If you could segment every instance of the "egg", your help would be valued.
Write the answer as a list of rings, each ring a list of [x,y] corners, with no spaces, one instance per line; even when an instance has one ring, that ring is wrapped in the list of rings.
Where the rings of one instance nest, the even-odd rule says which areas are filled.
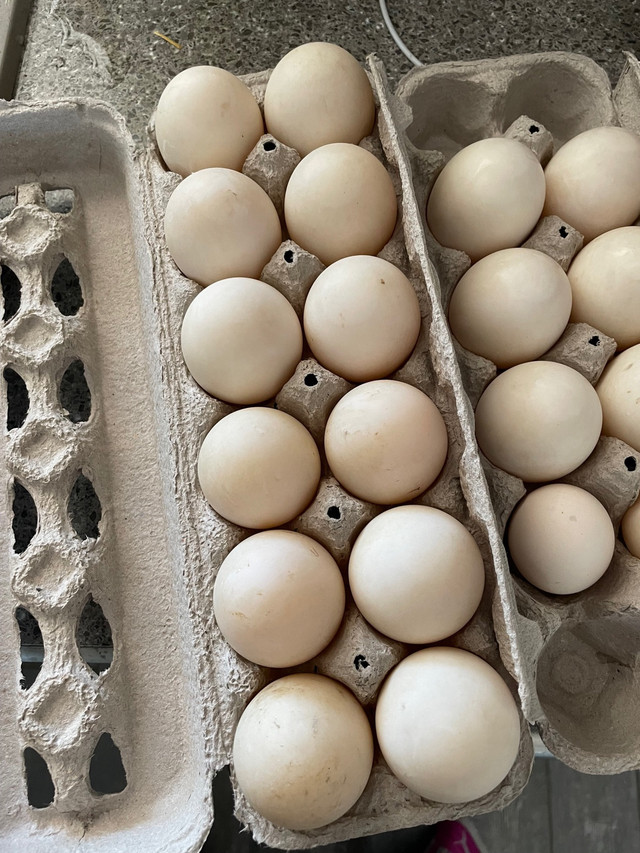
[[[477,439],[481,450],[494,465],[526,481],[539,482],[557,479],[574,470],[590,455],[598,440],[602,424],[602,410],[596,392],[587,380],[575,370],[560,363],[537,361],[514,366],[498,376],[485,390],[478,403],[475,414]]]
[[[371,86],[364,70],[349,52],[334,44],[315,42],[302,45],[287,53],[274,68],[268,81],[264,101],[265,121],[269,132],[284,144],[294,148],[303,156],[318,147],[335,142],[356,143],[372,132],[375,115],[375,106]]]
[[[248,87],[231,73],[213,66],[195,66],[184,70],[172,79],[161,94],[155,116],[155,135],[159,150],[168,168],[184,177],[199,170],[210,167],[219,167],[240,170],[246,158],[264,132],[262,116],[257,102]]]
[[[542,252],[524,248],[510,248],[493,253],[476,262],[462,277],[452,295],[449,310],[449,322],[454,336],[469,351],[491,360],[501,369],[538,358],[556,342],[566,327],[571,310],[571,287],[566,274],[554,260]]]
[[[627,548],[632,555],[640,559],[640,498],[627,510],[622,520],[621,530]]]
[[[437,241],[444,246],[465,252],[474,261],[499,250],[516,246],[523,242],[537,223],[543,208],[545,196],[544,172],[537,158],[524,144],[510,138],[490,138],[481,140],[462,149],[445,166],[437,178],[429,196],[427,211],[428,225]]]
[[[609,230],[632,224],[640,214],[640,137],[631,131],[618,127],[611,126],[590,129],[572,138],[551,159],[545,169],[546,190],[545,215],[556,215],[579,231],[587,242]]]
[[[471,618],[480,604],[484,587],[484,569],[482,556],[473,537],[459,521],[441,510],[431,507],[409,505],[390,509],[370,521],[357,538],[349,559],[349,584],[357,607],[368,622],[381,633],[401,642],[423,645],[443,640],[462,628]]]
[[[324,442],[327,461],[336,479],[356,497],[378,504],[399,504],[416,498],[432,484],[444,465],[448,444],[446,427],[438,409],[427,395],[410,385],[395,380],[377,380],[356,387],[339,400],[329,416],[325,431]]]
[[[166,207],[164,226],[167,247],[175,263],[186,276],[203,285],[234,276],[257,278],[280,244],[282,237],[280,221],[274,205],[261,187],[245,175],[226,168],[212,168],[199,171],[184,179],[173,192]]]
[[[316,149],[302,159],[293,172],[286,188],[284,204],[285,220],[290,237],[302,248],[315,255],[326,265],[350,255],[375,255],[382,249],[393,233],[397,216],[397,200],[391,177],[380,161],[368,151],[356,145],[344,143],[333,143]]]
[[[249,704],[240,719],[233,742],[233,763],[237,783],[249,803],[265,818],[278,826],[294,830],[310,830],[329,824],[345,814],[360,798],[371,773],[373,758],[373,737],[365,712],[347,688],[335,681],[320,675],[294,674],[274,681],[261,691]]]
[[[534,490],[522,500],[511,517],[508,532],[508,541],[511,557],[519,572],[532,584],[545,592],[563,595],[577,593],[593,585],[604,574],[611,562],[615,545],[615,534],[612,522],[604,506],[590,493],[575,486],[564,484],[550,484]]]
[[[603,434],[621,439],[640,453],[640,343],[617,355],[606,367],[596,387],[603,411]]]
[[[216,621],[228,644],[247,660],[268,667],[290,667],[303,663],[321,652],[329,643],[338,629],[344,612],[345,594],[341,572],[328,551],[317,542],[305,535],[287,530],[268,530],[249,537],[234,548],[222,563],[215,580],[213,602]]]
[[[184,360],[193,377],[207,392],[220,399],[234,404],[253,404],[275,396],[293,374],[302,354],[302,330],[295,311],[285,297],[271,286],[255,279],[237,277],[222,280],[198,293],[187,310],[182,324],[181,341]]]
[[[640,227],[629,226],[612,230],[597,237],[578,254],[571,265],[568,274],[573,294],[572,321],[588,323],[616,340],[619,349],[625,349],[640,342]]]
[[[307,507],[315,495],[320,477],[320,456],[312,436],[296,419],[281,411],[262,407],[255,407],[235,411],[218,421],[204,438],[198,457],[198,478],[205,497],[214,510],[227,520],[247,528],[264,529],[280,526],[290,521]]]
[[[316,359],[329,370],[353,382],[363,382],[387,376],[407,359],[414,347],[420,330],[421,318],[417,296],[409,280],[396,266],[381,258],[364,255],[345,258],[334,263],[321,273],[311,287],[304,306],[304,328],[307,341]]]
[[[404,659],[391,673],[383,684],[377,703],[375,721],[377,736],[382,753],[393,774],[412,791],[431,801],[446,803],[464,803],[480,798],[498,786],[509,773],[518,755],[520,738],[520,720],[517,706],[505,682],[491,666],[475,655],[456,648],[432,647],[417,652]]]

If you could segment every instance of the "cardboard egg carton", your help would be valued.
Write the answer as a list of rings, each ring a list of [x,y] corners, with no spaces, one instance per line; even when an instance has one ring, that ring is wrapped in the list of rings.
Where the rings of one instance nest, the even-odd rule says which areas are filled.
[[[618,540],[611,566],[600,581],[579,595],[553,596],[538,591],[510,568],[502,540],[508,518],[525,491],[523,482],[482,459],[494,511],[491,538],[496,575],[504,578],[508,610],[514,595],[518,614],[507,632],[497,632],[505,660],[516,646],[517,652],[508,667],[518,683],[526,718],[537,725],[547,748],[571,767],[590,773],[614,773],[640,767],[640,721],[637,710],[640,699],[640,564]],[[554,150],[580,132],[596,126],[618,124],[640,132],[640,78],[638,62],[631,54],[614,93],[603,70],[588,58],[563,52],[463,63],[447,63],[411,70],[400,83],[397,94],[412,114],[403,138],[413,170],[414,186],[433,270],[432,286],[440,292],[440,304],[445,311],[458,280],[471,265],[466,254],[437,244],[424,218],[430,189],[445,162],[464,146],[487,136],[509,135],[528,145],[545,165]],[[619,440],[603,437],[584,464],[562,480],[589,490],[605,505],[616,527],[640,490],[640,454]],[[569,325],[560,340],[541,358],[567,364],[595,384],[617,347],[614,340],[583,323]],[[524,245],[550,254],[566,271],[574,255],[582,246],[582,235],[554,216],[543,218]],[[455,344],[462,381],[472,406],[497,373],[495,364]]]
[[[196,463],[201,442],[211,426],[234,408],[207,395],[188,374],[180,352],[180,328],[185,310],[200,288],[180,274],[164,246],[162,219],[168,197],[180,179],[165,169],[155,150],[136,151],[122,119],[104,104],[65,101],[54,104],[5,104],[0,111],[4,167],[0,195],[17,189],[17,205],[0,224],[0,255],[23,283],[19,312],[0,329],[2,360],[25,380],[30,407],[23,425],[3,434],[0,457],[4,485],[0,541],[6,571],[0,594],[5,617],[0,628],[0,687],[5,723],[0,736],[5,763],[0,781],[2,851],[71,851],[198,851],[212,823],[212,775],[231,761],[234,731],[245,705],[270,680],[282,675],[243,661],[223,640],[213,617],[213,581],[224,556],[251,532],[221,519],[208,505],[197,484]],[[408,116],[387,90],[379,63],[369,66],[379,111],[375,132],[362,143],[387,165],[399,199],[399,224],[381,255],[402,267],[417,290],[423,321],[415,352],[393,376],[421,388],[438,404],[447,425],[450,447],[443,473],[419,501],[451,512],[473,532],[485,560],[486,588],[478,614],[450,642],[481,656],[501,672],[515,694],[518,689],[502,662],[496,635],[511,635],[515,613],[504,578],[495,572],[492,514],[451,340],[429,276],[420,218],[398,129]],[[522,716],[520,754],[506,779],[483,799],[457,806],[427,802],[404,788],[377,754],[369,785],[354,808],[336,823],[312,832],[286,832],[258,816],[236,788],[236,813],[259,840],[281,848],[304,847],[501,808],[522,792],[534,757],[528,725]],[[350,602],[336,639],[305,668],[343,680],[370,711],[387,671],[412,649],[374,632]],[[383,508],[352,498],[330,474],[325,462],[320,487],[312,505],[288,526],[319,539],[345,570],[351,545],[364,525]],[[316,363],[308,352],[273,404],[301,419],[320,443],[330,408],[352,386]],[[306,293],[323,266],[317,259],[286,239],[261,276],[286,294],[300,315]],[[113,632],[114,663],[99,677],[83,662],[76,640],[77,619],[90,595],[100,604]],[[299,155],[266,135],[248,158],[245,168],[281,208],[284,187]],[[11,614],[22,605],[37,618],[44,637],[44,667],[29,690],[21,690],[18,627]],[[110,733],[120,752],[128,783],[119,794],[92,791],[89,769],[93,751],[102,733]],[[90,480],[102,507],[97,537],[79,538],[68,515],[69,493],[80,471]],[[59,383],[70,362],[82,360],[91,397],[91,415],[86,422],[70,422],[60,400]],[[45,760],[55,789],[52,805],[37,810],[28,804],[22,756],[28,746]],[[84,302],[75,316],[62,316],[51,296],[51,277],[63,256],[69,259],[78,276]],[[16,481],[32,495],[39,518],[36,533],[22,553],[14,552],[12,485]],[[43,191],[71,187],[75,204],[69,213],[50,211]],[[264,72],[246,79],[261,102],[268,77]],[[519,654],[516,645],[503,656],[510,667]],[[3,394],[0,417],[8,416]]]

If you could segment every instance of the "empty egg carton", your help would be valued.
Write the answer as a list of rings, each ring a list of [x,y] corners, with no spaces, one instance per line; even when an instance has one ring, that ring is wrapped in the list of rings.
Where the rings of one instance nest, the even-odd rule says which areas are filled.
[[[546,746],[571,767],[593,773],[611,773],[640,767],[640,725],[636,711],[640,695],[640,587],[637,580],[640,564],[619,541],[610,569],[598,583],[578,595],[555,597],[539,592],[516,573],[511,574],[502,539],[509,515],[525,491],[522,482],[482,459],[494,511],[492,546],[496,575],[505,579],[509,610],[514,592],[519,614],[506,632],[497,632],[506,660],[516,643],[518,651],[509,668],[518,682],[527,720],[538,725]],[[396,93],[412,113],[403,138],[413,167],[414,185],[433,269],[433,287],[440,290],[440,303],[446,311],[452,291],[471,262],[464,253],[440,246],[429,231],[425,217],[426,203],[432,184],[446,161],[464,146],[482,138],[507,134],[529,145],[544,164],[552,152],[576,134],[595,126],[618,124],[640,131],[640,78],[637,61],[630,55],[614,96],[605,73],[588,58],[562,52],[465,63],[447,63],[413,70],[401,82]],[[621,441],[603,437],[589,459],[563,481],[586,488],[604,504],[616,526],[640,489],[640,455]],[[568,364],[594,384],[616,349],[615,342],[587,324],[570,324],[560,340],[541,358]],[[524,245],[549,253],[566,270],[582,243],[581,235],[556,217],[545,217]],[[496,372],[494,363],[466,351],[455,341],[462,381],[473,407]]]

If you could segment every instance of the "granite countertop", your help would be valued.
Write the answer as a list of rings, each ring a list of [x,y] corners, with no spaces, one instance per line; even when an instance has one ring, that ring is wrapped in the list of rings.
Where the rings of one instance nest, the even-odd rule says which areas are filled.
[[[392,85],[411,67],[385,28],[377,0],[288,0],[282,3],[265,0],[201,0],[197,3],[151,0],[125,3],[120,0],[35,0],[16,95],[24,99],[59,98],[65,96],[96,97],[110,102],[125,115],[135,139],[144,140],[146,123],[164,86],[177,72],[193,64],[215,64],[239,74],[270,68],[291,48],[306,41],[327,40],[340,44],[361,60],[373,51],[383,60]],[[603,66],[615,82],[622,67],[622,50],[638,51],[640,35],[640,6],[633,0],[605,3],[588,0],[556,0],[540,4],[535,0],[474,0],[473,4],[449,0],[413,2],[406,0],[388,0],[389,14],[403,40],[418,58],[429,63],[553,50],[584,52]],[[180,50],[157,35],[154,30],[180,44]]]

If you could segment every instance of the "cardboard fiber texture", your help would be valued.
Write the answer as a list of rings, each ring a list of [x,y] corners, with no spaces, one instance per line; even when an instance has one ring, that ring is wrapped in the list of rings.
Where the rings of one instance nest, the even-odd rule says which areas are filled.
[[[589,773],[615,773],[640,767],[640,727],[637,710],[640,694],[640,671],[637,654],[640,637],[640,592],[637,581],[640,564],[619,541],[610,568],[599,582],[581,594],[553,597],[537,590],[510,569],[502,538],[510,514],[525,491],[521,481],[483,460],[494,511],[492,546],[496,573],[505,579],[505,608],[512,608],[514,593],[518,611],[509,632],[497,631],[505,661],[516,646],[510,670],[518,682],[524,711],[530,722],[537,724],[547,748],[568,765]],[[605,73],[588,58],[560,52],[465,63],[448,63],[412,70],[401,82],[396,93],[413,113],[404,138],[414,167],[415,189],[444,310],[453,290],[470,263],[466,254],[440,246],[430,233],[424,216],[430,188],[445,162],[462,147],[486,136],[510,135],[529,145],[544,163],[549,155],[548,136],[552,137],[555,150],[573,136],[591,127],[618,124],[640,131],[640,79],[637,60],[631,55],[614,94]],[[591,491],[606,506],[617,529],[622,515],[640,491],[640,454],[620,441],[603,437],[587,461],[563,480]],[[570,365],[594,384],[616,349],[615,342],[587,324],[570,324],[560,340],[542,358]],[[523,245],[549,253],[566,271],[574,254],[582,247],[582,236],[556,217],[546,217]],[[456,345],[463,382],[473,406],[496,372],[496,366]]]

